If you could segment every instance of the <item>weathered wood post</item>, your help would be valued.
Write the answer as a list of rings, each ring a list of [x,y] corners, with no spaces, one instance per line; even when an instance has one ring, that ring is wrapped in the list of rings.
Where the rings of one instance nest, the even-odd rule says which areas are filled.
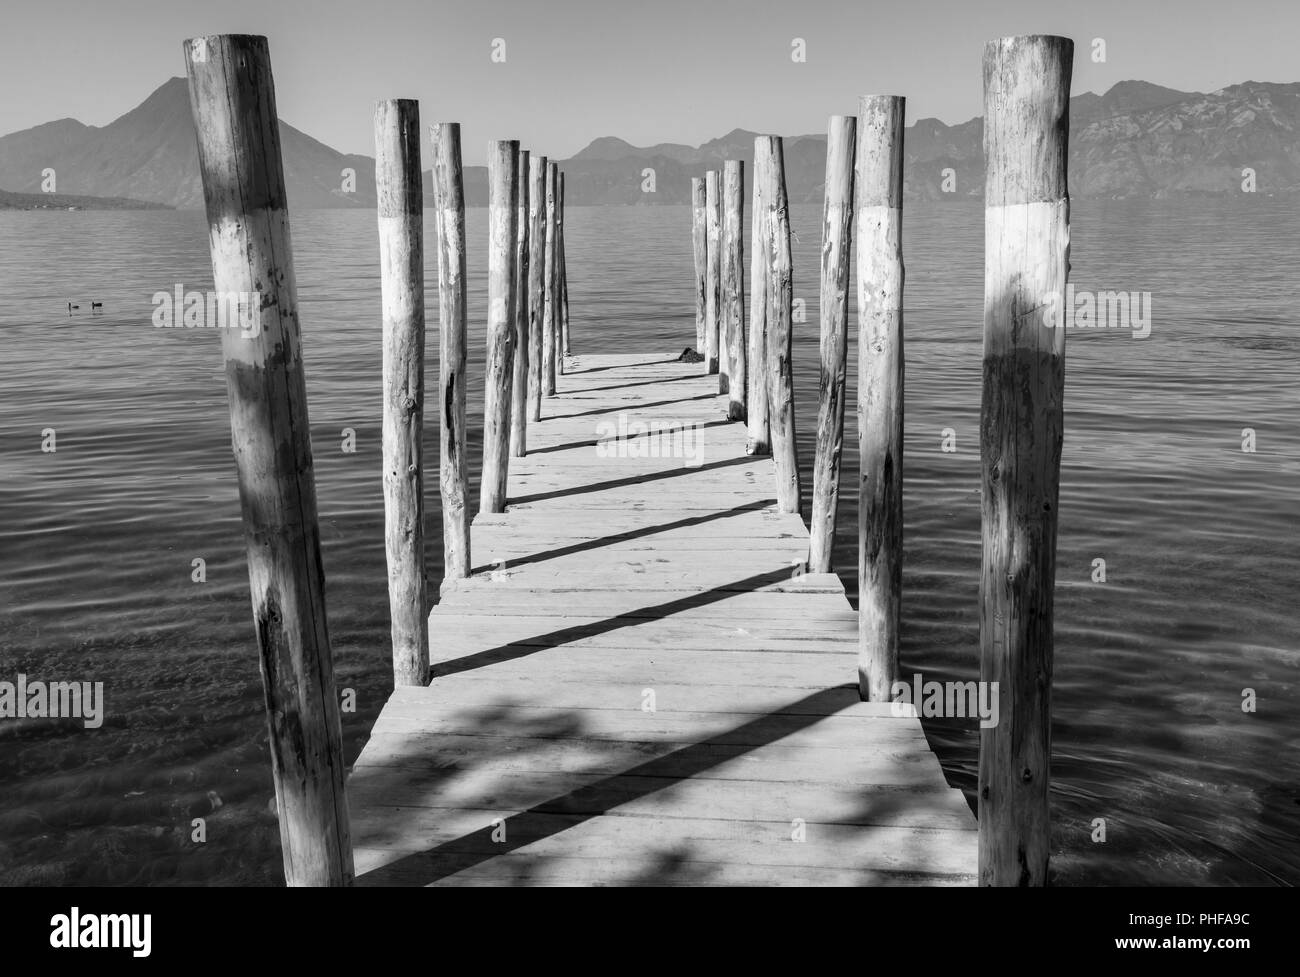
[[[744,173],[742,160],[727,160],[724,165],[723,193],[725,214],[722,231],[722,329],[726,339],[720,338],[720,345],[726,349],[727,389],[729,394],[728,419],[746,421],[747,379],[744,312],[743,218]]]
[[[541,421],[545,293],[546,217],[545,191],[548,157],[533,155],[529,162],[529,264],[528,311],[529,320],[528,389],[528,416],[531,421]]]
[[[719,171],[711,170],[706,172],[706,302],[705,341],[706,373],[714,375],[720,373],[720,231],[720,202]],[[727,392],[720,377],[719,392]]]
[[[326,617],[324,584],[297,299],[273,78],[265,36],[220,35],[190,39],[183,44],[206,208],[214,285],[218,293],[241,297],[247,328],[221,330],[256,636],[259,652],[286,880],[292,886],[352,884],[353,868],[339,710]]]
[[[464,578],[470,575],[470,522],[466,435],[467,330],[465,219],[459,123],[436,123],[432,128],[433,172],[436,224],[439,240],[438,256],[440,335],[439,398],[440,412],[440,488],[444,536],[444,579]]]
[[[770,234],[767,221],[767,211],[762,195],[771,161],[771,137],[759,135],[755,139],[754,158],[752,178],[750,298],[749,302],[747,422],[747,454],[761,456],[771,454],[768,395],[767,310],[768,267]]]
[[[707,262],[706,225],[706,192],[704,179],[696,177],[691,179],[692,211],[692,238],[695,278],[696,342],[695,351],[702,356],[705,352],[706,304]]]
[[[558,343],[557,322],[559,293],[558,288],[558,164],[548,161],[545,176],[545,198],[546,242],[544,264],[544,294],[542,338],[543,342],[543,362],[542,371],[543,391],[546,396],[555,396],[557,389],[557,349]]]
[[[505,512],[509,459],[510,413],[513,378],[514,323],[512,316],[514,297],[514,255],[517,244],[517,185],[518,141],[501,140],[490,143],[488,153],[489,215],[488,295],[483,446],[480,491],[480,511],[494,513]]]
[[[561,349],[557,357],[558,370],[562,375],[565,371],[565,359],[570,353],[570,337],[567,276],[567,258],[565,248],[565,174],[561,170],[558,175],[559,182],[558,215],[557,221],[559,238],[558,242],[559,256],[560,299],[559,316],[561,327]]]
[[[903,497],[904,373],[902,223],[904,98],[896,96],[863,96],[859,103],[859,135],[856,176],[858,308],[858,427],[860,468],[858,556],[859,580],[859,692],[865,700],[886,701],[892,697],[892,684],[898,677],[898,653],[903,557]]]
[[[427,580],[425,574],[422,434],[424,405],[425,339],[423,207],[419,109],[416,100],[401,99],[378,102],[375,113],[376,178],[382,302],[383,382],[382,448],[386,551],[395,686],[427,684],[429,676]]]
[[[852,238],[853,195],[856,119],[852,116],[832,116],[828,125],[820,288],[820,349],[819,408],[814,463],[808,570],[813,573],[831,573],[842,455],[845,385],[847,362],[847,316]]]
[[[1055,36],[1022,36],[989,41],[984,52],[986,190],[984,351],[981,426],[982,496],[981,679],[999,698],[998,724],[982,729],[979,768],[979,871],[981,884],[1039,886],[1047,884],[1050,846],[1049,791],[1055,554],[1063,428],[1064,327],[1060,317],[1069,265],[1069,205],[1067,185],[1068,106],[1073,52],[1072,40]]]
[[[513,272],[514,298],[512,313],[514,334],[514,355],[512,383],[510,454],[515,457],[525,457],[527,448],[529,346],[529,195],[530,151],[520,150],[517,165],[516,199],[516,237]]]
[[[801,482],[798,464],[794,409],[792,345],[792,266],[788,206],[783,163],[783,142],[781,137],[771,137],[771,151],[763,193],[767,212],[768,234],[767,340],[769,421],[773,455],[776,469],[779,511],[799,514]]]

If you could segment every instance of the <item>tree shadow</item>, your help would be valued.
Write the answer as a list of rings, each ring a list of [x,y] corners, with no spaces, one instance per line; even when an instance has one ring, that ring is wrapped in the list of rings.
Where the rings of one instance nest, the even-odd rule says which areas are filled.
[[[684,465],[656,472],[644,472],[621,478],[517,497],[507,498],[507,507],[528,504],[642,484],[654,481],[744,465],[751,465],[762,460],[749,456],[741,456],[693,466]]]
[[[776,499],[763,499],[719,511],[712,511],[699,515],[686,517],[666,523],[634,529],[593,539],[582,541],[523,557],[509,560],[512,567],[542,562],[557,558],[678,529],[691,527],[749,512],[763,511],[776,504]],[[491,563],[472,568],[471,574],[488,573],[495,567]]]

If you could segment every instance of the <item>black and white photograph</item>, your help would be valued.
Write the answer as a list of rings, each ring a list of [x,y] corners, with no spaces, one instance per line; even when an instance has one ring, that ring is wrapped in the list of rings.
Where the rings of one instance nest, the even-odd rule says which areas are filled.
[[[1300,883],[1300,67],[1295,3],[1128,0],[720,0],[54,0],[5,4],[0,49],[0,901],[56,907],[0,943],[161,961],[162,918],[113,908],[112,892],[162,914],[207,890],[260,890],[248,907],[292,906],[276,887],[1037,888],[1091,890],[1098,953],[1240,965],[1262,948],[1243,897]],[[872,893],[853,915],[979,913],[977,899]],[[945,924],[908,919],[898,932],[941,940]],[[421,903],[373,894],[399,914]]]

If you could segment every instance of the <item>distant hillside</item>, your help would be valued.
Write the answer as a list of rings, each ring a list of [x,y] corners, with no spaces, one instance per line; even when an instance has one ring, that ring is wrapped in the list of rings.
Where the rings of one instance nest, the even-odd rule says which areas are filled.
[[[44,210],[108,210],[137,209],[172,209],[165,205],[127,198],[110,198],[49,193],[21,194],[0,190],[0,209]]]
[[[0,138],[0,184],[15,191],[38,192],[44,168],[54,168],[59,192],[140,198],[183,208],[203,207],[196,143],[185,78],[171,78],[137,107],[104,127],[91,127],[67,118]],[[376,206],[373,159],[340,153],[281,121],[281,137],[287,192],[292,205],[307,208]],[[356,193],[343,193],[341,172],[347,167],[356,170]]]
[[[1161,197],[1179,194],[1239,194],[1243,168],[1254,169],[1258,193],[1291,193],[1300,190],[1300,84],[1243,83],[1209,94],[1183,92],[1140,81],[1124,81],[1102,95],[1089,92],[1071,98],[1070,183],[1073,197]],[[196,209],[203,206],[186,80],[174,77],[126,115],[99,129],[65,118],[0,138],[0,184],[16,192],[39,192],[44,168],[55,168],[60,192],[151,201]],[[599,137],[563,165],[568,201],[575,205],[647,205],[688,203],[691,178],[734,158],[752,164],[753,132],[738,129],[698,147],[669,143],[640,148],[615,137]],[[905,132],[905,188],[907,197],[942,200],[979,198],[983,191],[983,122],[978,118],[953,126],[931,118],[916,120]],[[281,138],[290,206],[303,208],[375,206],[374,165],[370,157],[340,153],[281,121]],[[784,148],[788,193],[795,203],[821,200],[825,161],[825,136],[787,136]],[[464,168],[466,202],[472,207],[487,204],[486,168],[473,166]],[[655,193],[642,192],[643,170],[655,170]],[[355,191],[343,192],[343,170],[355,170]],[[955,191],[943,192],[944,170],[953,170]],[[432,201],[431,176],[425,172],[426,201]]]

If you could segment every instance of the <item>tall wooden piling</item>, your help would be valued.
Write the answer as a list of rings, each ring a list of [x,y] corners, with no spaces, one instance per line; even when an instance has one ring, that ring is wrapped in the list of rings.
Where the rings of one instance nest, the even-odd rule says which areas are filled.
[[[777,474],[777,498],[781,512],[799,513],[801,484],[797,453],[794,408],[792,344],[792,314],[793,292],[789,218],[783,159],[783,140],[779,137],[771,137],[771,156],[765,175],[764,197],[768,222],[767,343],[769,420],[773,455]]]
[[[727,160],[724,165],[723,195],[724,215],[722,234],[722,263],[721,274],[722,296],[722,334],[720,344],[726,351],[728,406],[728,419],[746,421],[747,377],[744,313],[743,218],[744,178],[743,160]]]
[[[981,680],[998,690],[999,722],[981,730],[978,782],[979,870],[981,884],[1039,886],[1047,884],[1050,843],[1049,799],[1053,654],[1053,598],[1063,420],[1064,330],[1059,316],[1068,274],[1069,206],[1067,183],[1068,106],[1073,52],[1072,40],[1054,36],[1022,36],[989,41],[984,52],[986,190],[985,257],[986,261],[981,446],[982,475]]]
[[[514,322],[512,316],[514,297],[514,256],[517,245],[517,211],[518,141],[501,140],[489,143],[488,158],[489,207],[488,303],[486,332],[485,401],[479,511],[499,514],[505,510],[509,460],[510,414],[513,379]]]
[[[749,307],[747,401],[747,454],[763,456],[771,453],[768,398],[767,307],[769,236],[766,207],[763,201],[763,189],[767,180],[767,170],[771,164],[771,137],[759,135],[755,139],[753,170],[752,174],[750,294]]]
[[[543,362],[542,369],[543,393],[547,396],[555,396],[557,388],[557,362],[558,269],[558,164],[548,161],[545,176],[545,200],[546,242],[544,262],[542,353]]]
[[[432,128],[435,211],[439,241],[438,254],[440,337],[439,401],[440,409],[440,487],[444,537],[444,578],[453,579],[470,576],[470,521],[466,427],[467,331],[465,216],[459,123],[436,123]]]
[[[710,170],[706,174],[706,299],[705,344],[706,370],[707,374],[718,374],[720,370],[720,299],[721,233],[719,171]],[[726,391],[720,378],[720,393]]]
[[[842,455],[845,385],[847,362],[847,317],[852,236],[853,195],[856,119],[851,116],[834,116],[829,120],[825,177],[820,288],[820,347],[819,408],[814,463],[808,570],[813,573],[831,573]]]
[[[512,313],[514,334],[514,355],[512,383],[510,452],[513,457],[524,457],[527,451],[529,345],[528,323],[529,319],[529,191],[530,151],[520,149],[517,165],[516,200],[516,240],[513,271],[514,297]]]
[[[425,340],[423,198],[418,101],[402,99],[378,102],[374,116],[383,338],[383,403],[382,438],[386,552],[395,686],[426,684],[429,676],[427,583],[425,573],[422,433],[424,404]]]
[[[561,343],[561,348],[557,358],[558,369],[561,374],[565,372],[565,359],[570,353],[570,343],[567,271],[567,258],[565,248],[565,175],[562,170],[558,175],[558,199],[557,212],[559,263],[559,279],[560,299],[559,312]]]
[[[548,166],[547,157],[533,155],[529,162],[529,226],[528,349],[528,416],[530,421],[541,421],[545,302],[546,208],[546,174]]]
[[[692,219],[692,238],[695,280],[696,352],[703,355],[705,351],[707,260],[706,225],[706,191],[704,178],[691,179]]]
[[[859,579],[859,690],[864,699],[887,702],[892,696],[892,683],[897,679],[903,556],[903,496],[904,374],[902,222],[904,98],[896,96],[863,96],[859,103],[859,135],[856,176],[858,307],[858,426],[860,467],[858,557]]]
[[[325,607],[324,582],[298,308],[273,79],[266,37],[222,34],[187,40],[184,50],[207,216],[214,285],[218,292],[249,296],[250,328],[221,330],[256,636],[259,652],[286,881],[290,885],[348,885],[354,877],[339,711]]]

